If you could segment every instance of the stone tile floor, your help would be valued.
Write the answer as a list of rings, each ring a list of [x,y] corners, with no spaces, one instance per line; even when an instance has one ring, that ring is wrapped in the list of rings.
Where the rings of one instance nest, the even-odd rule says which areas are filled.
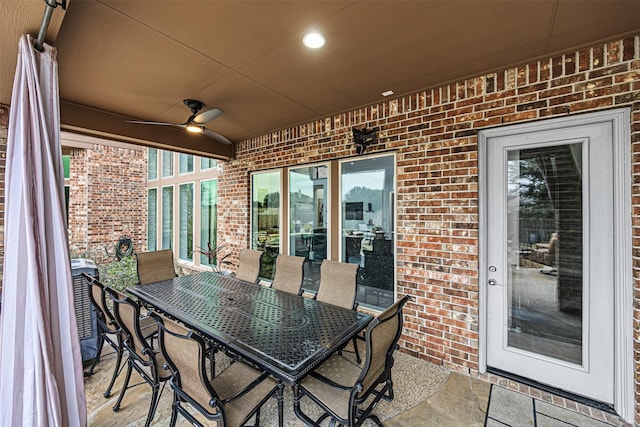
[[[391,402],[381,401],[374,411],[387,427],[466,426],[550,426],[564,427],[577,426],[627,426],[616,417],[569,401],[559,400],[528,387],[491,375],[472,376],[450,371],[444,368],[396,351],[396,362],[393,368],[395,399]],[[115,360],[109,347],[105,346],[103,359],[96,365],[95,374],[85,379],[88,419],[88,425],[97,427],[120,426],[143,426],[149,406],[150,387],[144,383],[127,391],[119,411],[113,413],[112,408],[121,389],[124,373],[119,376],[109,398],[102,395],[110,378]],[[171,391],[167,385],[162,395],[152,425],[164,426],[169,424],[171,409]],[[285,387],[284,415],[285,427],[305,426],[293,413],[291,387]],[[272,399],[262,408],[260,424],[269,427],[277,425],[277,403]],[[303,409],[312,414],[319,414],[311,402],[303,402]],[[140,377],[134,372],[130,383],[135,384],[141,381]],[[178,426],[191,425],[183,418],[178,417]],[[225,361],[221,355],[216,365],[222,368]],[[363,426],[374,426],[368,420]],[[552,404],[560,401],[562,406]]]

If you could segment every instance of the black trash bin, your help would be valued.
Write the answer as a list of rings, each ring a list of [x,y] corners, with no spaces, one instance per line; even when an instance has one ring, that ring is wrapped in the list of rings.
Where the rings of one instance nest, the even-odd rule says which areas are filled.
[[[89,286],[88,281],[80,274],[85,273],[91,276],[98,278],[98,268],[92,260],[88,259],[71,259],[71,265],[73,288],[74,303],[77,325],[83,362],[89,360],[94,359],[97,355],[97,346],[98,336],[96,315],[91,303],[89,295]]]

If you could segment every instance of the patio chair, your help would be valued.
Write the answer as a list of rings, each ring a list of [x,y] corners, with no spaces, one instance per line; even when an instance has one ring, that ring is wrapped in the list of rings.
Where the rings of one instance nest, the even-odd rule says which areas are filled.
[[[81,273],[89,285],[89,297],[96,313],[97,327],[97,354],[87,372],[85,372],[85,376],[93,375],[95,366],[100,360],[103,347],[105,342],[112,347],[116,356],[116,360],[111,380],[106,390],[103,395],[106,398],[110,397],[112,388],[118,375],[121,370],[120,366],[124,349],[122,334],[111,310],[107,304],[106,295],[108,287],[99,282],[96,278],[91,276],[86,273]]]
[[[143,285],[171,279],[177,276],[174,267],[174,261],[173,254],[171,249],[165,249],[163,250],[153,251],[136,254],[137,269],[138,277],[138,285]]]
[[[298,295],[302,294],[303,272],[303,265],[305,261],[305,257],[287,255],[285,254],[279,254],[276,259],[275,274],[271,287],[282,291]]]
[[[394,398],[391,371],[393,364],[393,354],[402,331],[403,318],[401,310],[410,297],[405,296],[376,317],[368,326],[365,334],[366,348],[365,360],[362,366],[355,364],[339,355],[334,355],[320,365],[294,387],[294,412],[309,425],[318,426],[327,416],[331,418],[330,425],[360,426],[367,418],[382,427],[380,420],[372,412],[381,398],[390,401]],[[300,401],[306,395],[325,412],[315,421],[302,411]]]
[[[153,419],[161,393],[160,385],[163,384],[162,390],[171,376],[169,371],[165,370],[164,366],[165,362],[162,354],[155,350],[147,338],[151,335],[147,329],[157,331],[158,325],[151,317],[145,317],[153,322],[150,326],[144,327],[145,322],[141,321],[140,308],[137,302],[120,292],[111,288],[107,289],[113,301],[115,318],[124,336],[123,344],[129,355],[126,374],[120,394],[116,403],[113,407],[113,411],[118,411],[127,389],[140,384],[129,386],[132,370],[136,370],[144,380],[152,389],[152,395],[149,409],[145,424],[148,427]]]
[[[240,252],[238,268],[236,272],[235,277],[241,280],[253,283],[257,282],[259,276],[261,264],[261,259],[264,252],[259,250],[244,249]]]
[[[352,310],[356,309],[358,304],[355,301],[356,297],[358,264],[345,263],[329,260],[324,260],[321,265],[320,276],[320,281],[318,291],[315,296],[316,300]],[[352,341],[357,362],[361,361],[355,336]]]
[[[204,426],[189,412],[189,408],[193,408],[210,421],[217,421],[219,425],[230,426],[242,426],[255,414],[255,425],[259,426],[260,409],[267,400],[275,395],[278,402],[279,425],[283,426],[283,413],[282,384],[270,377],[268,373],[259,371],[253,367],[241,361],[236,361],[210,380],[206,374],[206,359],[208,350],[205,339],[165,316],[155,313],[160,329],[159,337],[160,347],[172,375],[170,385],[174,393],[170,426],[175,426],[179,412],[193,425]]]

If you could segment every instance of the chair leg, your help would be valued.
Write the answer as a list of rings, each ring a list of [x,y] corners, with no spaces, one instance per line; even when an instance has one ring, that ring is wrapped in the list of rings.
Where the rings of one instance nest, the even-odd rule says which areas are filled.
[[[356,361],[359,365],[361,363],[361,359],[357,343],[357,339],[354,335],[353,339],[353,343],[354,351],[356,359]]]
[[[121,370],[120,365],[122,360],[123,352],[122,346],[116,351],[117,356],[114,369],[111,380],[106,390],[103,395],[105,398],[109,398],[111,395],[111,390],[115,382],[115,381]]]
[[[293,387],[294,401],[294,412],[299,419],[303,421],[306,425],[311,426],[318,426],[322,419],[315,421],[308,416],[308,415],[304,413],[301,407],[300,402],[304,395],[299,385],[295,384]],[[324,418],[326,418],[327,413],[325,413]],[[282,427],[282,424],[279,425]]]
[[[394,398],[393,384],[391,379],[390,376],[386,383],[386,388],[387,390],[385,394],[383,395],[383,399],[387,401],[392,401]]]
[[[175,427],[177,421],[178,409],[177,404],[178,406],[177,395],[174,391],[172,406],[172,411],[170,423],[170,427]]]
[[[152,394],[150,406],[149,410],[145,424],[145,427],[149,427],[154,417],[157,405],[158,405],[159,396],[158,391],[159,393],[159,384],[156,384],[152,386]]]
[[[125,378],[120,394],[116,403],[113,407],[113,411],[118,411],[120,408],[121,403],[128,386],[132,371],[132,363],[133,362],[129,361],[127,366],[127,370]]]
[[[371,414],[367,419],[369,419],[377,425],[377,426],[382,427],[383,427],[383,425],[379,418],[375,415]]]

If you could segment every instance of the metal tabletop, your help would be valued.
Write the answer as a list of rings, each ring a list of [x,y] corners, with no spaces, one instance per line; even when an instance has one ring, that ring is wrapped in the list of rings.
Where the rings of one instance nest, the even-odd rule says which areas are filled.
[[[262,367],[287,383],[294,384],[310,370],[336,351],[369,323],[372,317],[366,314],[342,308],[211,272],[203,272],[151,284],[129,287],[129,292],[158,310],[183,322],[203,334]]]

